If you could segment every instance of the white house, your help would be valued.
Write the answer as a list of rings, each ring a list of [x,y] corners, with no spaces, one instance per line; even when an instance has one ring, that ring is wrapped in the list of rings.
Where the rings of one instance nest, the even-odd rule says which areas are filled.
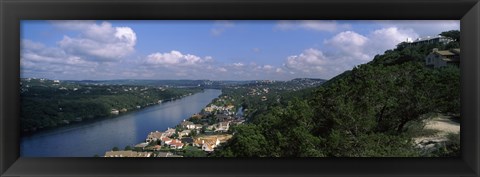
[[[228,131],[230,123],[229,121],[226,121],[218,123],[216,128],[215,131]]]
[[[213,151],[220,143],[219,139],[218,138],[206,137],[200,137],[195,140],[193,144],[195,146],[203,148],[201,149],[208,152],[209,152]]]
[[[188,129],[195,129],[195,124],[193,122],[187,121],[184,120],[181,124],[182,127]]]

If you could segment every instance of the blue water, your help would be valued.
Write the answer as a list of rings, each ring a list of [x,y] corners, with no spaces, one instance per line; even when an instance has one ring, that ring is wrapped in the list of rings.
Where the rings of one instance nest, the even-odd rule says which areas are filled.
[[[128,145],[132,146],[146,140],[145,139],[149,132],[156,131],[164,131],[169,127],[173,127],[185,119],[198,112],[221,94],[221,90],[207,89],[202,92],[173,101],[167,102],[123,115],[116,118],[102,120],[90,123],[73,125],[49,131],[39,132],[33,135],[22,137],[20,155],[23,157],[92,157],[96,154],[102,156],[109,150],[114,147],[122,149]]]

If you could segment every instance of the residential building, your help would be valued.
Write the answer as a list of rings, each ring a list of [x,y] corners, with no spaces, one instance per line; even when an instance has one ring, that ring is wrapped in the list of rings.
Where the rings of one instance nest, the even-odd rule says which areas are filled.
[[[134,146],[136,148],[141,148],[142,150],[145,149],[146,146],[148,146],[148,143],[141,143]]]
[[[119,110],[115,109],[111,109],[111,114],[117,115],[118,113],[119,115]]]
[[[203,128],[203,125],[199,124],[195,124],[195,129],[198,130]]]
[[[439,35],[437,36],[430,36],[417,38],[416,40],[412,41],[405,41],[408,45],[413,46],[424,44],[436,44],[434,43],[446,44],[453,41],[453,40],[449,38],[444,36]]]
[[[215,131],[221,131],[225,132],[228,131],[230,123],[229,121],[223,121],[225,122],[220,122],[218,123],[216,128]]]
[[[179,138],[183,137],[184,136],[189,136],[191,134],[191,130],[184,130],[178,133]]]
[[[168,137],[169,137],[176,133],[176,130],[171,128],[167,128],[167,129],[164,133],[165,136]]]
[[[169,143],[170,148],[175,149],[182,149],[184,145],[180,140],[175,139],[173,140]]]
[[[214,147],[215,149],[220,143],[219,139],[215,137],[200,137],[196,139],[195,140],[193,144],[194,146],[201,147],[203,151],[209,152],[214,151]]]
[[[188,129],[195,129],[195,124],[193,122],[187,121],[184,120],[181,124],[182,127]]]
[[[164,133],[162,132],[156,131],[154,132],[150,132],[148,136],[147,137],[146,142],[153,142],[161,140],[161,138],[165,137]]]
[[[444,67],[448,65],[452,65],[459,66],[460,60],[460,49],[440,50],[436,48],[434,48],[430,54],[425,58],[425,62],[426,66],[432,67],[435,68]]]
[[[163,137],[162,139],[161,137],[161,145],[169,145],[172,141],[173,140],[167,137]]]

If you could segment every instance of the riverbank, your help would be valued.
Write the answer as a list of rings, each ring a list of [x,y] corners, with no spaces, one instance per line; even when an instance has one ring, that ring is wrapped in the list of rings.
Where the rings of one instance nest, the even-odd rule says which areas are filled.
[[[148,107],[137,111],[133,111],[127,114],[124,114],[112,119],[107,119],[89,124],[85,124],[81,123],[67,127],[45,132],[39,132],[31,136],[22,137],[21,144],[21,157],[91,157],[95,154],[103,155],[105,151],[109,150],[113,147],[124,147],[128,145],[133,146],[137,143],[145,140],[145,136],[150,132],[160,129],[165,129],[176,126],[179,122],[196,113],[210,103],[212,99],[216,98],[221,94],[221,90],[204,89],[204,91],[179,99]]]
[[[185,94],[179,95],[180,94],[170,96],[160,100],[137,105],[133,107],[128,107],[128,109],[124,107],[113,108],[106,113],[101,116],[96,116],[92,115],[81,117],[77,117],[74,119],[68,120],[64,119],[54,126],[37,128],[29,129],[25,129],[21,132],[21,136],[27,136],[35,134],[40,132],[47,131],[51,131],[63,127],[74,126],[78,124],[88,124],[109,119],[113,119],[123,115],[142,110],[149,107],[183,98],[190,95],[204,91],[204,89],[200,89],[196,90],[188,90]],[[63,108],[59,108],[59,114],[64,114]]]
[[[145,140],[134,146],[127,146],[121,150],[117,147],[112,147],[112,150],[106,152],[103,157],[206,157],[210,154],[223,143],[229,140],[233,136],[233,132],[230,131],[231,127],[241,124],[245,121],[242,116],[243,112],[242,108],[238,105],[237,106],[226,104],[234,99],[227,96],[222,96],[213,100],[199,112],[180,122],[173,128],[169,128],[165,130],[156,130],[151,132],[146,136]],[[165,154],[172,154],[169,156],[165,156]],[[236,111],[235,107],[239,107]]]

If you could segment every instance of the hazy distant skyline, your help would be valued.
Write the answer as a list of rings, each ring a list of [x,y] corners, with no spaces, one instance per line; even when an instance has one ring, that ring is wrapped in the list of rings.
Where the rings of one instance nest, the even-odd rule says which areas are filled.
[[[21,25],[21,77],[32,77],[65,80],[101,80],[124,79],[164,80],[185,79],[232,80],[288,80],[302,77],[329,79],[357,65],[371,61],[376,54],[381,54],[386,50],[394,48],[397,43],[410,39],[427,36],[434,36],[444,31],[461,29],[458,20],[413,21],[327,21],[323,20],[305,21],[153,21],[52,21],[22,20]]]

